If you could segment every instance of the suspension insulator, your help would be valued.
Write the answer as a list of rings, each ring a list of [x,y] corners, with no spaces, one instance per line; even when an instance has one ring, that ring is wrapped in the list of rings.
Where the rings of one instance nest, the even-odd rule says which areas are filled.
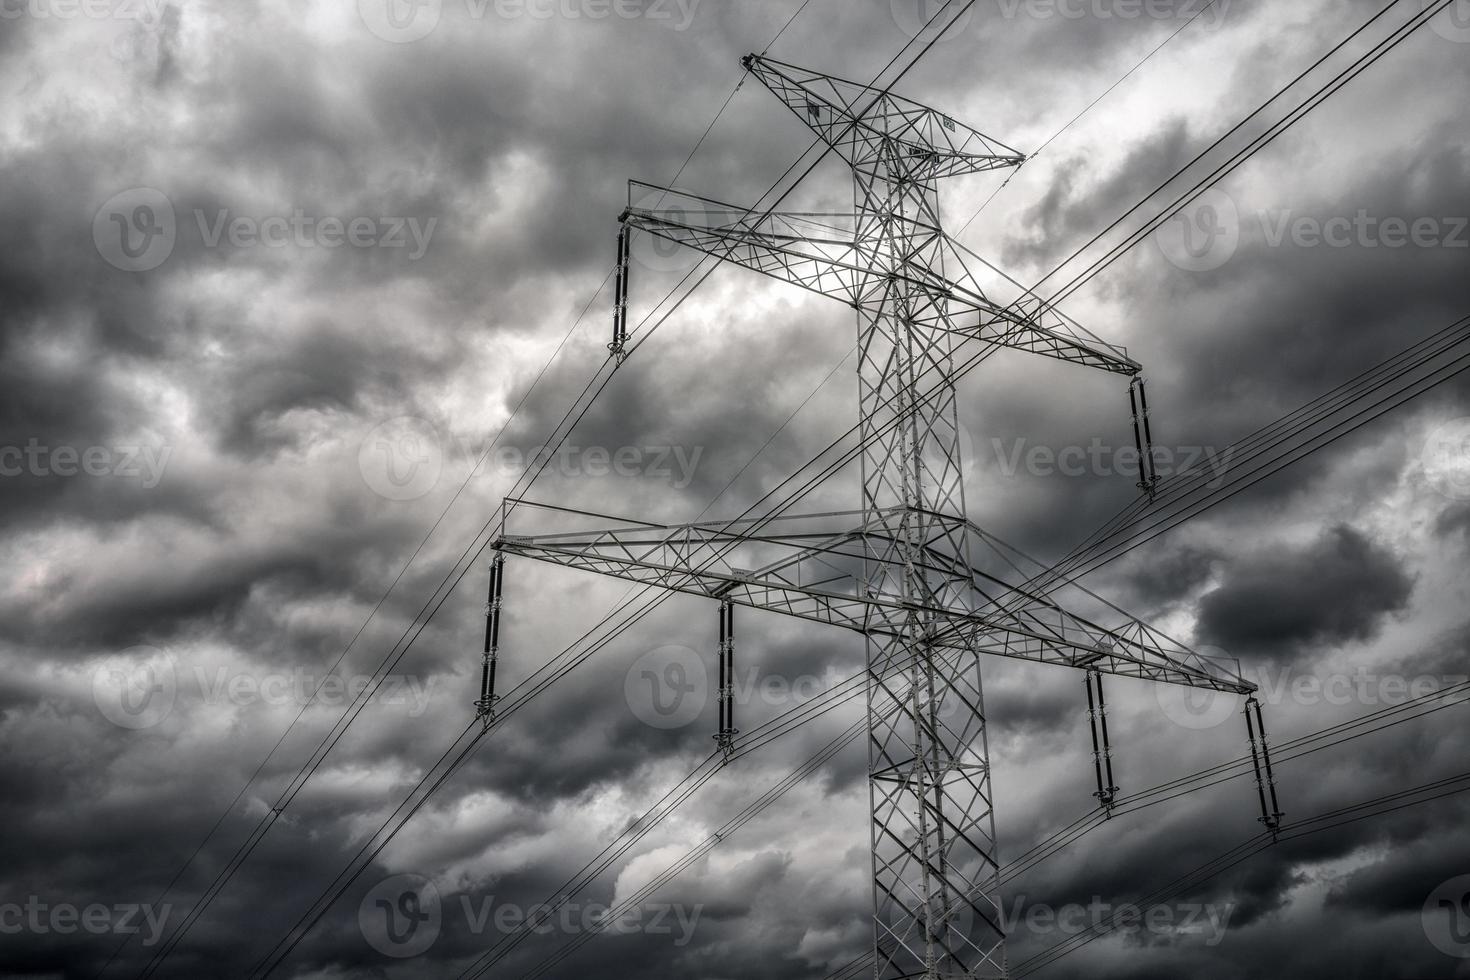
[[[1151,501],[1156,497],[1158,480],[1146,392],[1146,383],[1142,377],[1135,377],[1130,384],[1129,393],[1136,447],[1139,459],[1139,475],[1138,488],[1146,493]]]
[[[1262,816],[1258,819],[1274,837],[1279,834],[1283,813],[1280,809],[1260,702],[1256,697],[1250,697],[1245,704],[1246,721]]]
[[[715,737],[719,748],[728,762],[734,747],[734,739],[738,732],[734,724],[734,604],[727,598],[721,601],[719,617],[720,640],[718,656],[719,662],[719,685],[717,698],[719,710],[719,728]]]
[[[624,224],[620,229],[617,245],[617,261],[615,269],[615,294],[613,336],[612,341],[608,346],[611,355],[618,359],[619,364],[626,358],[627,326],[627,316],[629,296],[630,229]]]
[[[500,620],[503,602],[504,555],[498,551],[490,567],[490,578],[486,608],[486,625],[483,654],[481,696],[476,702],[477,715],[487,729],[493,721],[495,705],[499,698],[496,692]]]
[[[1088,698],[1088,710],[1092,737],[1095,772],[1098,790],[1093,794],[1110,817],[1119,787],[1115,785],[1111,757],[1111,750],[1101,672],[1096,670],[1088,670],[1085,680]]]

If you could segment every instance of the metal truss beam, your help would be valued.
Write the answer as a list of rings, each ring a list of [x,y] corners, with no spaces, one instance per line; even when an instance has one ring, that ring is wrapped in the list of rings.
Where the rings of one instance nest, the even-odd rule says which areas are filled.
[[[912,255],[880,254],[884,240],[864,241],[856,233],[862,217],[855,213],[753,211],[713,199],[630,181],[629,201],[656,193],[670,205],[658,208],[629,207],[623,217],[625,226],[871,312],[879,312],[899,286],[932,299],[927,308],[912,310],[910,322],[947,331],[958,340],[1007,347],[1128,376],[1138,375],[1142,368],[1124,349],[1100,341],[1035,294],[1025,294],[1008,306],[990,300],[971,269],[983,261],[939,230],[902,216],[890,218],[910,240],[939,251],[943,266],[961,271],[960,278],[946,278]]]
[[[507,554],[790,616],[870,635],[900,636],[911,615],[919,612],[931,620],[926,640],[930,645],[1217,691],[1246,694],[1256,691],[1229,663],[1206,658],[1125,613],[1119,626],[1105,627],[1061,607],[1051,594],[1031,594],[978,567],[958,567],[953,557],[936,548],[922,547],[918,570],[927,574],[968,578],[972,591],[971,603],[944,606],[867,591],[863,565],[869,553],[890,541],[894,513],[882,514],[838,534],[825,529],[836,518],[862,519],[862,513],[658,526],[596,514],[581,514],[613,526],[584,532],[531,535],[506,534],[496,545]],[[938,521],[965,532],[978,547],[1000,543],[964,518],[933,514]],[[505,526],[536,511],[567,511],[516,499],[506,503]],[[736,548],[762,551],[772,559],[758,567],[738,568],[726,557]]]

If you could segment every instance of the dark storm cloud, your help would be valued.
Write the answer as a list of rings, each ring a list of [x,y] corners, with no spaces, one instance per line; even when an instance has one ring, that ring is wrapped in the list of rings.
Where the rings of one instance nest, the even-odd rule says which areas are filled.
[[[1206,594],[1200,601],[1200,630],[1208,641],[1229,650],[1278,657],[1298,656],[1304,647],[1373,639],[1386,616],[1404,610],[1413,592],[1413,579],[1393,554],[1349,526],[1338,526],[1307,547],[1292,552],[1281,548],[1232,564],[1222,585]]]
[[[156,728],[127,732],[102,718],[91,689],[94,661],[137,641],[159,644],[181,665],[264,676],[330,664],[344,649],[475,458],[607,272],[626,179],[670,180],[737,79],[739,55],[762,47],[794,8],[701,4],[688,32],[646,23],[475,19],[453,2],[430,39],[395,45],[370,36],[351,5],[166,5],[159,25],[122,25],[123,46],[97,25],[25,18],[0,25],[1,76],[19,94],[0,115],[0,445],[155,445],[173,451],[160,484],[28,474],[0,482],[8,574],[0,605],[0,808],[6,817],[0,902],[31,893],[73,902],[151,900],[249,778],[298,708],[212,703],[191,690]],[[1447,96],[1466,69],[1460,48],[1425,31],[1419,68],[1356,83],[1359,112],[1284,139],[1262,161],[1276,177],[1230,185],[1248,225],[1238,253],[1221,269],[1193,275],[1166,265],[1151,240],[1102,278],[1096,296],[1127,304],[1126,323],[1087,325],[1127,340],[1151,369],[1160,443],[1221,448],[1452,319],[1470,305],[1458,253],[1272,248],[1258,235],[1255,210],[1448,216],[1464,209],[1463,106]],[[431,874],[451,893],[531,905],[547,897],[711,751],[712,708],[674,732],[640,720],[623,687],[638,656],[670,643],[712,658],[713,606],[681,598],[630,630],[495,731],[280,971],[285,975],[450,975],[493,940],[453,924],[430,954],[397,966],[367,946],[356,916],[368,888],[396,872]],[[530,496],[613,513],[688,520],[740,473],[710,516],[737,514],[851,424],[856,398],[850,362],[781,435],[766,443],[853,342],[851,311],[725,268],[624,367],[571,438],[586,448],[679,446],[704,453],[681,486],[653,473],[608,478],[550,470]],[[1343,444],[1110,572],[1145,612],[1163,611],[1248,659],[1359,640],[1402,627],[1415,595],[1409,521],[1358,531],[1353,513],[1384,501],[1413,455],[1407,419]],[[707,912],[688,948],[645,936],[598,938],[556,975],[818,977],[867,945],[866,752],[861,740],[660,896]],[[242,973],[291,925],[472,717],[485,586],[483,558],[396,669],[432,690],[426,715],[372,704],[164,969],[165,976]],[[1458,869],[1434,867],[1431,844],[1463,865],[1453,805],[1292,842],[1195,893],[1240,903],[1226,947],[1131,945],[1126,968],[1083,953],[1064,967],[1117,976],[1332,976],[1360,967],[1437,969],[1414,916],[1415,898]],[[1279,31],[1269,9],[1237,5],[1191,55],[1232,80],[1216,119],[1125,111],[1103,151],[1057,143],[1051,187],[997,198],[995,219],[1017,214],[997,254],[1040,275],[1266,95],[1273,79],[1340,32],[1335,15]],[[993,437],[1053,448],[1129,440],[1122,385],[1008,352],[967,381],[960,402],[976,448],[969,503],[996,531],[1050,560],[1135,497],[1131,474],[1002,474]],[[983,1],[961,38],[938,44],[902,88],[947,107],[975,103],[986,124],[1058,127],[1174,25],[1114,18],[1010,17]],[[993,753],[1004,760],[1001,834],[1014,855],[1087,802],[1084,714],[1075,678],[986,664]],[[1009,894],[1139,896],[1256,830],[1249,789],[1237,782],[1211,802],[1113,822],[1091,849],[1056,859]],[[1447,714],[1282,773],[1291,812],[1304,816],[1448,771],[1464,748]],[[754,202],[810,139],[801,123],[748,81],[678,183],[727,201]],[[623,593],[562,570],[516,568],[508,594],[503,691],[531,676]],[[861,715],[861,700],[730,767],[635,853],[639,874],[661,869]],[[346,658],[343,672],[366,673],[394,652],[422,604],[519,470],[478,477]],[[299,210],[314,217],[395,216],[436,223],[425,253],[209,245],[205,229],[223,214],[257,221]],[[772,53],[859,79],[875,73],[906,39],[892,5],[818,0]],[[156,185],[177,209],[180,240],[166,264],[146,274],[112,269],[90,238],[94,211],[116,191]],[[862,638],[743,616],[739,669],[780,679],[844,679],[862,666]],[[325,737],[337,712],[311,710],[175,890],[177,922]],[[446,468],[432,492],[408,502],[376,497],[357,456],[368,431],[400,414],[432,421]],[[606,352],[606,291],[504,437],[524,455],[542,443]],[[1178,772],[1197,745],[1120,698],[1120,768],[1139,785]],[[93,975],[111,937],[7,936],[0,971]],[[1341,881],[1328,902],[1378,929],[1368,941],[1311,921],[1298,892],[1321,865],[1382,852]],[[1401,663],[1452,673],[1465,662],[1462,637],[1393,639]],[[637,320],[683,273],[634,268]],[[798,509],[851,508],[857,479],[851,470]],[[829,163],[810,180],[811,199],[845,199],[846,177]],[[536,937],[508,963],[524,972],[570,936]],[[792,706],[758,699],[738,709],[751,729]],[[133,943],[111,975],[137,973],[152,951]],[[1375,145],[1373,116],[1418,124]],[[1285,731],[1311,730],[1327,721],[1286,707]],[[582,897],[609,902],[624,860]],[[1325,151],[1353,164],[1326,178],[1311,169]],[[1457,509],[1437,507],[1441,536],[1462,527]],[[1292,549],[1277,525],[1321,539]],[[1434,411],[1463,416],[1464,397],[1446,396]]]

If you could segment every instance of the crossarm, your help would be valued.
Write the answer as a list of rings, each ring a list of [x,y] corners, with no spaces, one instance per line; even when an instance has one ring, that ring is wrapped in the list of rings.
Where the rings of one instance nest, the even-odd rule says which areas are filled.
[[[1068,612],[1046,596],[1027,596],[977,571],[976,580],[989,586],[974,608],[936,605],[875,593],[864,586],[864,543],[873,531],[866,526],[835,536],[828,532],[762,531],[751,521],[671,526],[641,525],[572,534],[505,536],[498,546],[509,554],[687,594],[728,600],[737,604],[869,634],[910,635],[917,620],[926,623],[926,640],[936,647],[970,649],[987,654],[1214,690],[1247,693],[1254,689],[1237,675],[1148,630],[1135,620],[1113,630]],[[720,557],[742,547],[780,553],[778,558],[753,571],[734,567]],[[931,571],[950,574],[937,556]]]

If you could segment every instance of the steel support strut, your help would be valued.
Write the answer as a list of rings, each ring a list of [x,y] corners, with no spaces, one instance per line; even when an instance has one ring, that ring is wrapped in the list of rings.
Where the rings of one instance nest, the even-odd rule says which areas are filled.
[[[1245,714],[1262,815],[1259,820],[1274,837],[1279,834],[1283,814],[1279,806],[1266,733],[1259,700],[1253,696],[1246,700]]]
[[[503,588],[505,554],[497,548],[496,554],[490,565],[490,576],[486,607],[486,623],[482,664],[481,696],[476,702],[477,715],[486,730],[494,722],[496,704],[500,698],[495,692],[498,657],[498,646]]]

